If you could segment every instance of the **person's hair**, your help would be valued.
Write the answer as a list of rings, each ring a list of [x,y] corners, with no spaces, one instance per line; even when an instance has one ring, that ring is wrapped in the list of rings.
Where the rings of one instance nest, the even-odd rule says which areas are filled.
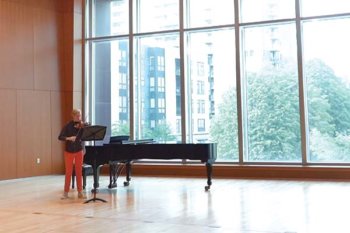
[[[77,116],[75,115],[81,114],[81,110],[79,109],[73,109],[71,113],[72,116]]]

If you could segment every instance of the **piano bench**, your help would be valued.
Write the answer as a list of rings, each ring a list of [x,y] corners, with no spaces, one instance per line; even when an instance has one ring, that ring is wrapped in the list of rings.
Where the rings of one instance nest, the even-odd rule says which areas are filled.
[[[86,185],[86,177],[89,175],[93,175],[93,171],[92,166],[87,164],[83,164],[82,167],[83,186],[83,189],[85,189]],[[75,184],[75,170],[73,165],[72,180],[72,187],[74,190]]]

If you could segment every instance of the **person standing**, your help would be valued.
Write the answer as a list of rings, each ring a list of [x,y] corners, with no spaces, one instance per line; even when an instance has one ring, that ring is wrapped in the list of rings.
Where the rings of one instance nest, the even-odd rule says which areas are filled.
[[[80,109],[73,109],[71,114],[73,119],[67,123],[62,129],[58,137],[58,139],[65,142],[64,158],[65,164],[65,174],[64,191],[62,199],[67,199],[70,190],[71,180],[73,169],[73,165],[75,170],[77,187],[78,194],[78,198],[85,198],[83,193],[82,182],[82,172],[84,144],[81,140],[81,137],[84,125],[82,118]]]

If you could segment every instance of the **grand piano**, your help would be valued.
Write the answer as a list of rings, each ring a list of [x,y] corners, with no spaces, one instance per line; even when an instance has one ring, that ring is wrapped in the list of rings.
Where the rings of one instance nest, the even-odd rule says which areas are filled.
[[[164,160],[170,160],[174,159],[199,161],[205,164],[207,173],[207,184],[204,189],[208,191],[212,183],[212,166],[217,157],[217,147],[216,143],[204,143],[194,144],[188,143],[172,144],[168,144],[149,142],[146,140],[137,140],[133,141],[127,140],[119,144],[112,143],[94,146],[86,146],[86,152],[84,158],[84,163],[89,164],[93,167],[94,183],[94,187],[93,192],[96,193],[99,186],[99,179],[100,167],[106,164],[110,164],[110,183],[108,187],[111,188],[116,187],[116,176],[118,163],[119,164],[125,165],[126,179],[123,185],[128,186],[131,179],[131,166],[133,161],[142,159],[157,160],[161,159]]]

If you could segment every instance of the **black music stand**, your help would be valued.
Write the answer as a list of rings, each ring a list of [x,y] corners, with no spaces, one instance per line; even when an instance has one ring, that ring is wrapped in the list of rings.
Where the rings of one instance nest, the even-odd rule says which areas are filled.
[[[92,126],[87,126],[83,128],[83,132],[81,138],[82,141],[93,141],[93,145],[95,148],[95,141],[100,141],[104,139],[106,132],[107,126],[94,125]],[[84,203],[88,203],[92,201],[99,201],[106,202],[108,201],[98,198],[96,198],[97,188],[97,182],[98,184],[97,177],[97,165],[96,160],[97,152],[95,149],[94,158],[94,163],[92,167],[93,168],[94,186],[92,190],[94,197],[84,202]]]

